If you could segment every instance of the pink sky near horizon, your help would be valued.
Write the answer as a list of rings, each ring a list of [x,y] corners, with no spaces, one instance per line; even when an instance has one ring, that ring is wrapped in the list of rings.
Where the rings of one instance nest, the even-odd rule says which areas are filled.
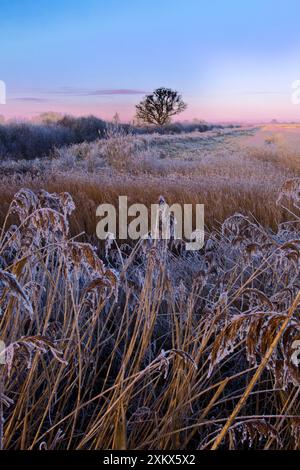
[[[202,100],[198,100],[199,103],[190,104],[187,110],[173,119],[175,121],[190,121],[196,119],[213,122],[262,122],[274,119],[281,121],[299,121],[300,110],[299,106],[284,102],[280,109],[277,102],[273,104],[269,102],[267,107],[265,100],[259,101],[252,99],[247,103],[237,97],[231,98],[231,102],[227,105],[218,99]],[[75,116],[83,116],[94,115],[105,120],[111,120],[117,112],[122,122],[129,122],[134,119],[135,111],[135,103],[131,102],[106,103],[79,103],[75,101],[61,102],[63,101],[54,101],[48,102],[7,101],[7,105],[0,105],[0,114],[7,120],[12,120],[33,119],[42,113],[47,112],[54,112],[64,114],[69,114]]]
[[[196,97],[188,96],[184,98],[188,105],[187,110],[173,119],[179,121],[198,119],[213,122],[257,122],[275,119],[283,121],[299,121],[300,107],[293,104],[288,94],[277,95],[249,94],[230,93],[226,94],[216,94],[205,97]],[[128,122],[134,120],[135,110],[135,104],[139,102],[143,95],[137,95],[128,97],[120,96],[106,97],[102,100],[90,98],[86,99],[78,98],[55,99],[23,98],[8,98],[6,105],[0,105],[0,113],[6,120],[17,119],[33,119],[43,112],[54,112],[79,116],[94,115],[105,120],[111,120],[117,112],[122,122]]]

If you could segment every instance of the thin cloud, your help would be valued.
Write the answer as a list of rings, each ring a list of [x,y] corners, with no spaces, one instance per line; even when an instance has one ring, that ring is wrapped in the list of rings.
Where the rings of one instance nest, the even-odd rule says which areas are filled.
[[[77,88],[79,89],[68,87],[64,87],[59,89],[49,91],[43,93],[71,96],[94,96],[117,95],[138,95],[147,93],[143,90],[137,89],[83,89]]]
[[[50,100],[48,100],[43,98],[31,97],[17,97],[15,98],[11,98],[11,101],[32,102],[46,102]]]
[[[110,89],[106,90],[95,90],[91,93],[89,94],[94,95],[135,95],[144,94],[147,92],[146,91],[131,89]]]

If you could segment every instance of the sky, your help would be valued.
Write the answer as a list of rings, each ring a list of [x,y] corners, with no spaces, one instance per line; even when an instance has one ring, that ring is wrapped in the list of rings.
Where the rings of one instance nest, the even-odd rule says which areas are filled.
[[[183,120],[202,119],[208,121],[267,121],[272,119],[300,121],[300,106],[292,103],[292,83],[300,78],[300,0],[295,0],[96,0],[0,0],[0,79],[6,83],[7,104],[0,104],[0,114],[8,118],[32,118],[43,112],[50,111],[79,115],[93,114],[109,120],[117,111],[122,121],[133,120],[136,104],[148,93],[158,87],[165,86],[179,91],[188,105],[187,109],[178,119]]]

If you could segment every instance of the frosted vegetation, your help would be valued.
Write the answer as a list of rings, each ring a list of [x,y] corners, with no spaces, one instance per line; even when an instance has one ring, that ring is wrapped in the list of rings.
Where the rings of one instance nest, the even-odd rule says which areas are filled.
[[[167,135],[136,133],[114,126],[106,129],[103,137],[92,141],[54,147],[50,156],[31,160],[3,161],[1,167],[0,297],[0,330],[6,345],[6,365],[0,365],[1,395],[0,442],[1,448],[82,449],[191,449],[228,448],[299,449],[300,415],[298,396],[300,379],[294,344],[300,338],[299,301],[300,215],[300,187],[298,158],[299,132],[296,127],[235,128]],[[206,244],[200,252],[186,252],[183,242],[146,241],[102,244],[95,239],[96,207],[102,202],[116,202],[119,194],[128,195],[130,202],[154,203],[162,193],[167,202],[205,203],[206,212]]]

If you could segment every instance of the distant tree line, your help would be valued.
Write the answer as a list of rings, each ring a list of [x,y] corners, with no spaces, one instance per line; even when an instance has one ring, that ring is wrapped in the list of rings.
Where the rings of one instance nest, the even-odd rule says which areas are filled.
[[[107,129],[111,123],[106,122],[93,116],[76,118],[69,116],[65,116],[56,122],[44,123],[19,122],[0,123],[0,159],[30,159],[41,158],[49,156],[56,146],[57,147],[84,142],[90,142],[100,138],[105,138]],[[126,124],[119,124],[123,131],[133,134],[155,133],[162,134],[177,134],[196,131],[202,132],[218,128],[222,128],[224,126],[201,123],[183,123],[179,122],[161,126],[152,125],[150,126],[137,126]]]

